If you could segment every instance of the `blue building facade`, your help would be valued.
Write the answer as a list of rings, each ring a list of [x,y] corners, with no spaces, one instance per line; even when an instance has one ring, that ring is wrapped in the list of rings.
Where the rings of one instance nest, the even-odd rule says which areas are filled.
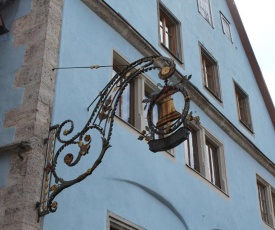
[[[146,141],[137,140],[147,123],[142,100],[158,88],[159,79],[156,71],[151,71],[136,78],[124,93],[116,114],[110,143],[112,147],[107,150],[102,162],[91,175],[81,182],[61,192],[55,199],[58,204],[56,212],[40,217],[40,222],[36,223],[37,216],[35,208],[21,219],[28,218],[29,228],[21,223],[18,229],[106,229],[110,230],[141,229],[155,230],[174,229],[198,230],[207,229],[235,230],[248,229],[273,229],[275,225],[275,153],[274,108],[236,8],[232,0],[154,0],[146,1],[108,0],[104,1],[84,0],[65,0],[63,4],[49,0],[45,38],[45,47],[38,98],[38,108],[48,105],[47,116],[36,111],[35,128],[41,123],[47,124],[29,135],[31,152],[22,154],[26,172],[22,180],[28,184],[28,178],[38,177],[30,185],[35,186],[34,196],[23,195],[28,202],[24,207],[28,210],[39,201],[47,139],[48,128],[69,119],[75,123],[72,135],[82,130],[91,115],[87,108],[114,75],[126,65],[144,57],[157,55],[171,58],[177,64],[173,80],[192,74],[190,81],[186,86],[191,98],[190,112],[200,117],[200,124],[191,121],[189,125],[190,132],[189,139],[172,150],[155,153],[151,152]],[[1,77],[6,85],[1,84],[1,98],[5,98],[1,105],[0,143],[2,147],[0,158],[0,186],[2,207],[0,216],[3,229],[11,229],[16,226],[7,221],[9,211],[21,202],[7,202],[5,197],[11,192],[11,179],[16,185],[18,177],[13,176],[13,163],[19,157],[15,150],[11,153],[10,148],[18,141],[26,141],[16,132],[19,119],[9,126],[9,111],[24,106],[23,98],[31,87],[13,88],[15,76],[14,71],[27,66],[26,58],[28,46],[12,47],[13,39],[11,34],[1,36]],[[79,149],[70,147],[60,155],[56,169],[57,173],[65,180],[73,179],[90,168],[100,152],[101,140],[99,134],[91,133],[91,149],[75,167],[67,167],[63,159],[68,152],[75,153]],[[20,2],[16,11],[23,17],[33,11],[35,3]],[[55,67],[83,67],[93,65],[110,66],[96,69],[85,68],[50,70]],[[7,20],[16,22],[16,18],[12,19],[6,7],[0,10]],[[182,98],[174,98],[176,110],[181,111]],[[54,25],[58,20],[62,22],[57,34]],[[36,159],[35,167],[30,167],[32,158]],[[47,58],[52,49],[54,53],[52,60]],[[51,14],[52,7],[60,10]],[[9,67],[9,55],[13,63]],[[23,188],[23,194],[30,192]],[[56,79],[48,83],[49,78]],[[55,90],[49,90],[48,84]]]

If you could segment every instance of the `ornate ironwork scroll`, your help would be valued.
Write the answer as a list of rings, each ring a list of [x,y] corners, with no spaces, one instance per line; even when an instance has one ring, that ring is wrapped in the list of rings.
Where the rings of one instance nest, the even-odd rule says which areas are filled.
[[[189,79],[184,79],[176,84],[172,85],[168,85],[168,80],[173,74],[175,70],[175,65],[172,60],[164,57],[155,56],[144,58],[132,63],[119,73],[115,75],[99,94],[88,108],[92,105],[94,106],[91,115],[86,124],[81,131],[73,135],[74,128],[74,124],[72,120],[67,120],[60,124],[50,127],[48,142],[47,153],[44,170],[44,176],[40,203],[38,203],[38,213],[39,217],[56,211],[58,205],[54,198],[65,189],[83,180],[93,172],[101,162],[107,149],[111,146],[110,141],[112,135],[115,113],[117,107],[122,93],[132,80],[141,74],[155,69],[159,70],[159,76],[165,83],[163,89],[152,96],[147,103],[150,103],[148,113],[148,125],[147,129],[151,138],[144,131],[141,139],[145,136],[147,140],[154,141],[154,134],[166,135],[176,131],[184,121],[187,115],[189,108],[189,96],[182,84]],[[165,126],[157,127],[151,122],[152,110],[155,104],[163,98],[172,94],[179,92],[185,97],[185,106],[181,115],[174,121]],[[65,154],[63,161],[66,166],[73,167],[79,163],[85,155],[89,154],[89,150],[92,144],[91,130],[98,132],[102,140],[102,144],[100,152],[97,158],[91,163],[90,167],[86,169],[78,176],[71,180],[65,180],[59,176],[56,169],[58,161],[60,165],[60,157],[61,153]],[[77,153],[71,153],[72,149],[77,149]]]

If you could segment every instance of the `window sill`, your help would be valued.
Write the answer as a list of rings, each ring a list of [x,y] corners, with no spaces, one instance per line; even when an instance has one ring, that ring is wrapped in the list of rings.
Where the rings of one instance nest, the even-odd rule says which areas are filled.
[[[198,175],[205,181],[209,184],[216,188],[218,190],[224,195],[228,198],[230,197],[227,193],[217,186],[210,181],[203,175],[191,167],[187,164],[186,163],[187,168],[192,171],[194,172]]]
[[[214,29],[213,21],[211,20],[211,22],[204,17],[198,9],[199,14],[201,15],[203,19],[212,27],[212,29]],[[211,18],[212,19],[212,18]]]
[[[252,129],[247,126],[242,120],[239,120],[240,123],[253,135],[255,134]]]
[[[234,44],[232,39],[231,39],[228,37],[227,36],[223,30],[223,32],[224,36],[228,39],[226,40],[229,40],[231,44]]]
[[[123,122],[123,125],[125,125],[139,135],[142,135],[141,131],[139,130],[135,127],[121,118],[119,116],[115,115],[115,118],[119,120],[122,124]],[[175,158],[175,153],[174,149],[169,150],[171,151],[161,151],[165,153],[166,153],[173,158]],[[146,142],[147,144],[147,141]]]
[[[173,57],[171,58],[173,58],[181,65],[179,66],[183,66],[184,62],[183,64],[182,58],[177,57],[172,51],[171,53],[171,49],[170,51],[165,45],[162,45],[164,44],[160,42],[161,47]]]
[[[220,98],[215,94],[205,85],[204,86],[208,93],[209,92],[211,95],[212,96],[221,104],[224,102],[220,99],[222,98]]]
[[[264,224],[265,225],[265,229],[270,230],[274,230],[275,228],[273,227],[269,224],[263,220],[262,221]]]

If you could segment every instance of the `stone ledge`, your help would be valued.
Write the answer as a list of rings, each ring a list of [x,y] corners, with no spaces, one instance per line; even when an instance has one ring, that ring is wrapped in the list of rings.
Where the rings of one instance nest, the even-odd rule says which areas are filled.
[[[32,149],[29,142],[25,141],[21,141],[23,142],[15,143],[14,143],[6,145],[0,147],[0,154],[5,153],[12,153],[16,152],[21,154],[22,153],[23,153]]]

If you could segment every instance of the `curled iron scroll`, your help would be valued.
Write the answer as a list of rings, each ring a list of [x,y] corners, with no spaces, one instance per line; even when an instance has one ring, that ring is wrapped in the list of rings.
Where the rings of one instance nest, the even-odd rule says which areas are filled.
[[[115,113],[117,107],[121,96],[125,89],[135,78],[144,73],[156,69],[160,71],[159,75],[161,79],[166,81],[175,72],[175,63],[170,59],[158,56],[153,56],[140,59],[132,63],[114,76],[98,95],[89,107],[94,106],[91,115],[82,130],[74,134],[74,122],[71,120],[67,120],[58,125],[52,126],[49,132],[47,152],[44,169],[43,183],[40,202],[38,204],[38,215],[43,216],[51,212],[56,212],[58,205],[54,198],[65,189],[83,180],[93,172],[101,162],[107,149],[111,147],[110,142],[113,128]],[[73,168],[89,154],[94,137],[90,134],[92,130],[98,132],[101,137],[102,143],[101,149],[98,157],[91,162],[90,167],[84,169],[80,175],[70,180],[65,180],[58,173],[56,169],[59,164],[63,163],[67,167]],[[78,148],[77,152],[72,152],[72,147]],[[157,131],[152,125],[152,132]],[[64,157],[60,157],[63,153]],[[181,120],[186,116],[184,115]]]

